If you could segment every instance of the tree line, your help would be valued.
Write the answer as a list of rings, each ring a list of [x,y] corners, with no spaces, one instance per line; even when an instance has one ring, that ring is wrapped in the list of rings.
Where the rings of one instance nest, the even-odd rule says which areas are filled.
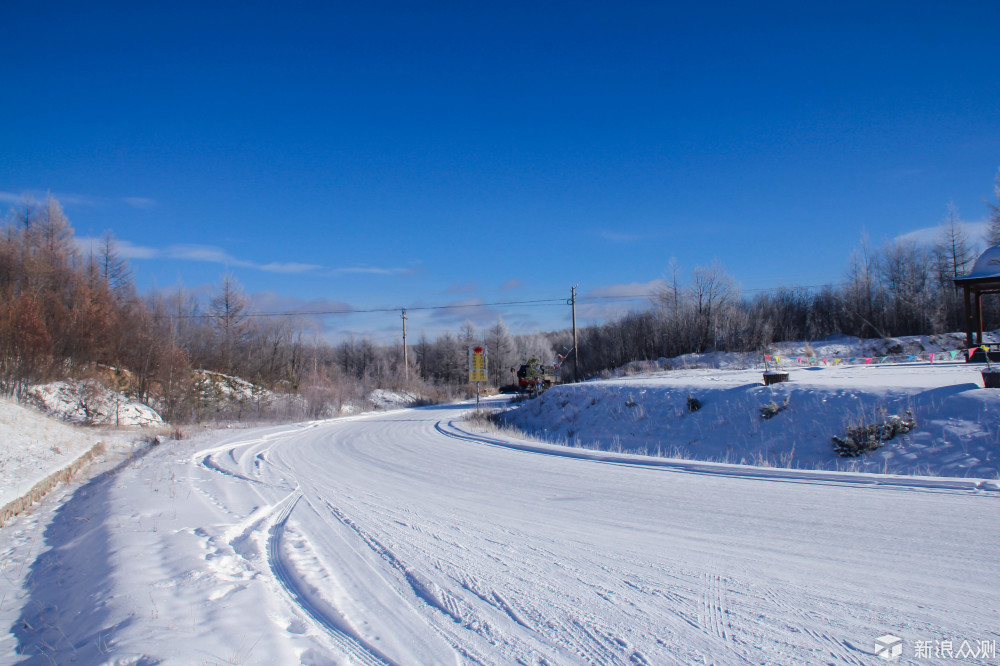
[[[3,221],[0,236],[0,394],[23,398],[31,385],[61,378],[100,376],[144,402],[155,405],[168,420],[193,420],[219,415],[219,404],[207,405],[199,393],[198,370],[239,377],[300,400],[281,403],[296,405],[300,411],[286,416],[322,416],[350,402],[360,407],[373,388],[409,390],[424,396],[453,397],[467,387],[467,345],[489,341],[493,384],[511,383],[510,369],[532,355],[550,361],[553,355],[545,334],[512,334],[502,320],[483,332],[467,321],[459,330],[430,339],[424,334],[409,348],[409,367],[404,367],[402,347],[353,336],[335,344],[320,337],[313,322],[302,316],[258,316],[249,297],[234,276],[225,274],[207,299],[179,287],[138,295],[127,260],[123,259],[109,231],[94,248],[82,249],[60,204],[50,196],[41,202],[27,200],[11,209]]]
[[[761,351],[774,341],[815,340],[838,334],[867,338],[933,334],[965,330],[963,296],[952,280],[969,273],[982,248],[1000,244],[1000,182],[998,178],[997,204],[990,204],[986,231],[982,239],[971,238],[952,206],[932,243],[899,239],[874,247],[865,235],[849,258],[842,283],[815,289],[792,287],[775,289],[749,298],[742,295],[735,280],[718,263],[692,270],[689,280],[683,282],[675,260],[670,265],[665,286],[653,297],[649,307],[582,330],[579,340],[581,376],[594,376],[632,361],[649,360],[710,351]],[[1000,304],[995,296],[984,299],[984,325],[987,330],[1000,328]],[[566,345],[566,332],[553,335],[556,344]]]
[[[180,288],[138,295],[128,263],[121,256],[111,232],[85,252],[58,202],[50,197],[41,202],[27,200],[6,215],[0,236],[0,393],[22,398],[31,384],[69,376],[108,375],[138,399],[156,406],[167,419],[184,421],[219,415],[219,404],[207,405],[198,395],[197,370],[207,370],[252,381],[296,400],[284,402],[297,407],[285,416],[324,416],[348,403],[360,405],[373,388],[400,389],[443,399],[467,390],[467,356],[469,345],[486,344],[489,353],[491,385],[499,387],[515,383],[514,370],[532,356],[548,364],[573,355],[571,331],[515,333],[501,319],[481,330],[470,322],[432,338],[423,333],[409,348],[405,367],[401,345],[380,343],[365,337],[349,337],[335,344],[324,339],[309,319],[291,316],[259,316],[235,277],[226,274],[207,299]],[[632,362],[706,351],[755,351],[781,340],[815,340],[839,333],[865,338],[961,331],[964,305],[951,280],[967,273],[978,254],[978,239],[969,238],[955,210],[950,208],[936,241],[890,240],[877,247],[864,237],[847,262],[842,283],[818,289],[788,287],[746,297],[720,263],[696,268],[685,278],[675,260],[670,263],[664,286],[642,309],[578,331],[580,379]],[[996,204],[990,204],[985,246],[1000,244],[1000,179]],[[984,311],[986,328],[1000,328],[1000,311],[995,300],[988,300]],[[564,379],[573,380],[571,361],[563,370]]]

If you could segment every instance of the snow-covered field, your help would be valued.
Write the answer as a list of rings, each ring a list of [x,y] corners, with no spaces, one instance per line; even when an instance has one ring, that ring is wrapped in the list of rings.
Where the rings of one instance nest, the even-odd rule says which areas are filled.
[[[165,444],[54,499],[1,531],[0,625],[10,628],[0,641],[0,660],[34,663],[689,664],[697,663],[876,664],[875,639],[889,633],[903,638],[905,662],[955,663],[932,655],[946,643],[968,663],[997,663],[989,650],[1000,637],[1000,558],[996,558],[996,527],[1000,522],[1000,492],[992,482],[757,468],[660,460],[523,442],[473,432],[461,419],[468,404],[400,410],[312,423],[209,434]],[[826,391],[848,390],[832,375]]]
[[[796,362],[803,352],[789,349],[783,367],[789,374],[789,382],[763,386],[763,366],[745,368],[756,359],[731,354],[674,359],[674,366],[709,365],[639,375],[634,367],[611,379],[555,387],[509,412],[507,422],[544,440],[597,449],[689,459],[796,468],[845,470],[1000,479],[1000,390],[982,388],[981,365],[964,363],[964,355],[953,356],[938,349],[935,363],[928,360],[934,343],[911,338],[903,343],[924,346],[923,359],[909,360],[909,349],[883,361],[880,355],[866,359],[844,343],[816,345],[816,361]],[[856,458],[842,458],[834,452],[833,437],[843,436],[851,426],[876,423],[911,412],[917,428],[886,442],[882,448]],[[768,419],[761,417],[761,408],[770,403],[782,409]],[[691,412],[687,398],[696,398],[702,408]]]

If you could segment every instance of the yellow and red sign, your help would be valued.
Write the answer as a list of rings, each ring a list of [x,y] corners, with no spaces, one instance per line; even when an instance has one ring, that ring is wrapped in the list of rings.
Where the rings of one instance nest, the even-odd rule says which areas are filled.
[[[487,353],[485,345],[473,345],[469,347],[469,382],[484,382],[488,381],[487,374],[488,364],[487,357]]]

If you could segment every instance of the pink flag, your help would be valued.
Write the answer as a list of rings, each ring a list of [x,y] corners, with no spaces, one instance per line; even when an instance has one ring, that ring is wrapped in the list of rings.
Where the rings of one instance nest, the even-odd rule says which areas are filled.
[[[933,353],[929,353],[930,363],[934,363],[935,354]]]
[[[871,363],[873,359],[874,358],[865,358],[864,360],[866,365]]]
[[[968,349],[968,357],[971,359],[974,354],[976,348],[972,348]]]

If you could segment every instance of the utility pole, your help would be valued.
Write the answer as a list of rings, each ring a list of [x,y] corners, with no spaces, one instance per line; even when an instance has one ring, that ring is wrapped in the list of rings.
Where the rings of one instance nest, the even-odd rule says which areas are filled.
[[[403,308],[401,316],[403,321],[403,353],[404,375],[405,381],[408,385],[409,378],[408,371],[407,337],[406,326],[407,317],[405,308]]]
[[[572,327],[573,343],[574,365],[574,382],[579,381],[578,362],[579,358],[578,349],[576,316],[576,286],[571,287],[571,288],[571,297],[570,302],[572,309]]]

